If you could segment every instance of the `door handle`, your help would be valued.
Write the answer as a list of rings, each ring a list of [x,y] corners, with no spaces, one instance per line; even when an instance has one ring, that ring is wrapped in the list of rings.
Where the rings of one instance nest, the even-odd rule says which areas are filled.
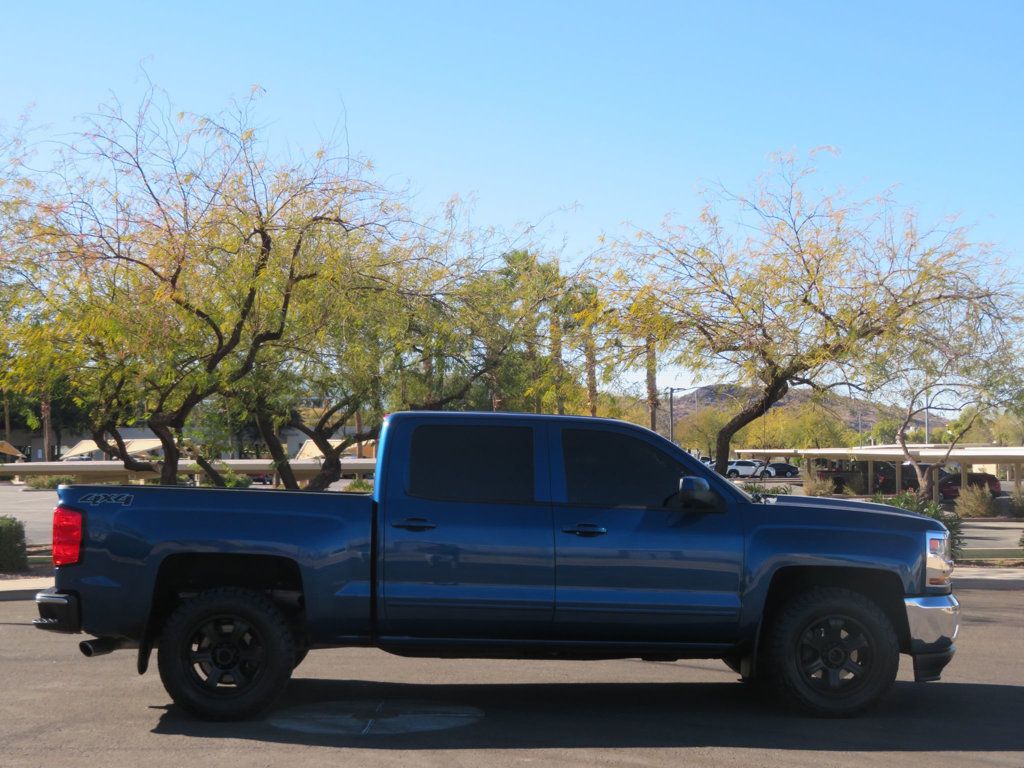
[[[563,528],[563,532],[573,534],[580,537],[594,537],[607,534],[607,528],[599,526],[595,524],[587,523],[580,523],[575,526]]]
[[[412,531],[423,531],[436,528],[436,525],[424,518],[414,517],[392,523],[392,527]]]

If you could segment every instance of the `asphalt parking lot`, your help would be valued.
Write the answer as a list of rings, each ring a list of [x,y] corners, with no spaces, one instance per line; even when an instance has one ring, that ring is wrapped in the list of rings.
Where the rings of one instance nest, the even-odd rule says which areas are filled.
[[[770,700],[757,697],[719,662],[543,662],[404,659],[365,649],[314,651],[298,670],[279,706],[262,721],[218,725],[192,720],[170,704],[154,670],[139,678],[130,650],[88,660],[77,652],[77,636],[50,635],[30,627],[34,604],[26,601],[0,602],[0,762],[5,768],[79,766],[446,766],[578,765],[583,766],[866,766],[1024,766],[1024,593],[1019,582],[996,589],[961,589],[964,619],[958,654],[940,683],[914,685],[905,656],[896,685],[878,709],[855,720],[815,720],[778,711]]]

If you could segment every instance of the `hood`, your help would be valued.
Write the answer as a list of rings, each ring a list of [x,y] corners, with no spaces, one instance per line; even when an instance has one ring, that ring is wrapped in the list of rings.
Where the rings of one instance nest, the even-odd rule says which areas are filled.
[[[879,514],[912,522],[921,530],[944,530],[945,526],[939,521],[925,515],[888,505],[864,501],[818,497],[796,496],[776,496],[776,504],[796,507],[839,511],[860,514]]]

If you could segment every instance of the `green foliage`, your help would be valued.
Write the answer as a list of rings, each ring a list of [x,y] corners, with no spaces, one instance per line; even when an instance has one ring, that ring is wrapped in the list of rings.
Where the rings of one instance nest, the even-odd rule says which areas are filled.
[[[917,494],[905,491],[888,497],[876,492],[871,499],[875,503],[884,504],[936,518],[943,512],[942,507],[937,502],[921,499]]]
[[[225,487],[230,488],[248,488],[253,484],[253,480],[249,475],[240,474],[231,470],[225,470],[220,473],[225,481]]]
[[[922,500],[916,493],[903,492],[891,497],[886,497],[881,494],[877,493],[871,498],[874,503],[889,505],[935,519],[944,524],[949,532],[951,550],[954,560],[960,559],[963,555],[965,544],[965,536],[963,532],[963,518],[955,512],[946,512],[938,502]]]
[[[787,484],[781,485],[768,485],[757,483],[744,483],[740,486],[742,490],[751,495],[757,494],[764,496],[792,495],[793,491],[793,487]]]
[[[927,436],[923,427],[912,428],[906,431],[906,441],[909,443],[923,443],[928,441]]]
[[[53,475],[47,476],[36,475],[30,476],[26,479],[26,485],[30,488],[39,490],[50,489],[55,489],[60,485],[69,485],[74,483],[76,479],[73,475]]]
[[[1024,445],[1024,420],[1019,413],[1004,411],[993,418],[991,428],[992,437],[999,445],[1010,446],[1017,446]]]
[[[902,425],[902,420],[898,418],[890,416],[886,416],[879,419],[871,429],[871,435],[878,444],[895,444],[897,434]]]
[[[691,413],[677,420],[674,425],[674,435],[677,442],[681,445],[698,448],[703,455],[710,456],[714,455],[717,436],[722,427],[728,422],[732,415],[728,410],[717,406],[707,406]]]
[[[28,567],[24,526],[22,522],[11,516],[0,516],[0,572],[18,572],[25,571]]]
[[[1012,514],[1017,517],[1024,517],[1024,486],[1020,487],[1015,486],[1010,495],[1010,503]]]
[[[987,487],[969,486],[961,489],[955,503],[957,513],[964,518],[994,516],[997,511],[995,502]]]
[[[785,447],[808,448],[831,446],[849,446],[858,443],[858,435],[826,408],[815,402],[806,402],[796,405],[784,405],[770,409],[768,413],[736,433],[733,444],[741,448]],[[735,414],[739,406],[738,402],[731,407],[709,405],[682,416],[675,422],[674,429],[677,442],[681,445],[699,449],[703,455],[714,455],[718,433]]]
[[[351,493],[371,493],[373,490],[373,482],[361,478],[357,478],[348,483],[344,491]]]
[[[866,480],[860,473],[856,473],[845,478],[842,493],[847,496],[862,496],[866,494]]]
[[[10,396],[17,418],[34,425],[41,400],[51,401],[55,427],[86,421],[94,434],[113,439],[121,426],[146,425],[164,441],[164,458],[151,466],[172,483],[180,456],[214,458],[229,450],[255,421],[271,446],[274,432],[289,423],[326,440],[354,421],[371,434],[387,412],[412,408],[591,413],[646,423],[658,408],[657,364],[681,365],[698,376],[743,384],[755,397],[679,420],[677,441],[725,459],[718,437],[752,447],[848,445],[857,438],[823,407],[772,408],[794,385],[839,383],[847,372],[886,366],[900,345],[936,347],[923,318],[954,314],[965,302],[983,316],[994,298],[979,283],[976,252],[955,230],[935,242],[933,232],[884,208],[817,196],[805,186],[813,169],[786,157],[755,194],[715,196],[697,222],[656,233],[645,231],[609,250],[618,260],[599,274],[582,269],[571,275],[544,246],[510,247],[491,230],[466,228],[456,203],[435,220],[412,224],[400,201],[367,177],[370,167],[330,148],[285,156],[269,148],[248,101],[207,118],[182,112],[177,122],[155,91],[134,111],[114,101],[98,110],[42,174],[19,162],[0,163],[0,183],[20,190],[15,198],[0,195],[20,234],[0,244],[0,389]],[[648,375],[640,399],[597,392],[640,371]],[[327,456],[314,489],[338,477],[336,456]],[[745,222],[732,234],[723,221]],[[0,156],[21,153],[0,145]]]
[[[966,443],[991,443],[994,437],[991,426],[991,420],[988,412],[980,412],[976,406],[968,406],[961,411],[956,418],[947,425],[945,433],[954,437],[958,436],[958,441]]]
[[[835,491],[835,484],[831,478],[820,478],[813,467],[805,467],[803,475],[803,491],[806,496],[818,496],[816,497],[831,496]]]

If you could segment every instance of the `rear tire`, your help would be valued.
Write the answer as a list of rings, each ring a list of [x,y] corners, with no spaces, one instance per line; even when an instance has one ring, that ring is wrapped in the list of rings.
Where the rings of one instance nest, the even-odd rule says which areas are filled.
[[[275,605],[262,594],[240,588],[220,588],[204,592],[180,605],[164,626],[159,645],[158,667],[164,687],[177,705],[199,718],[210,720],[233,720],[253,717],[268,709],[287,684],[297,655],[292,631]]]
[[[766,673],[772,688],[788,705],[821,717],[846,717],[857,714],[874,705],[893,683],[898,668],[899,654],[898,638],[890,620],[874,602],[860,593],[840,588],[817,588],[794,596],[784,605],[769,627],[765,651]]]

